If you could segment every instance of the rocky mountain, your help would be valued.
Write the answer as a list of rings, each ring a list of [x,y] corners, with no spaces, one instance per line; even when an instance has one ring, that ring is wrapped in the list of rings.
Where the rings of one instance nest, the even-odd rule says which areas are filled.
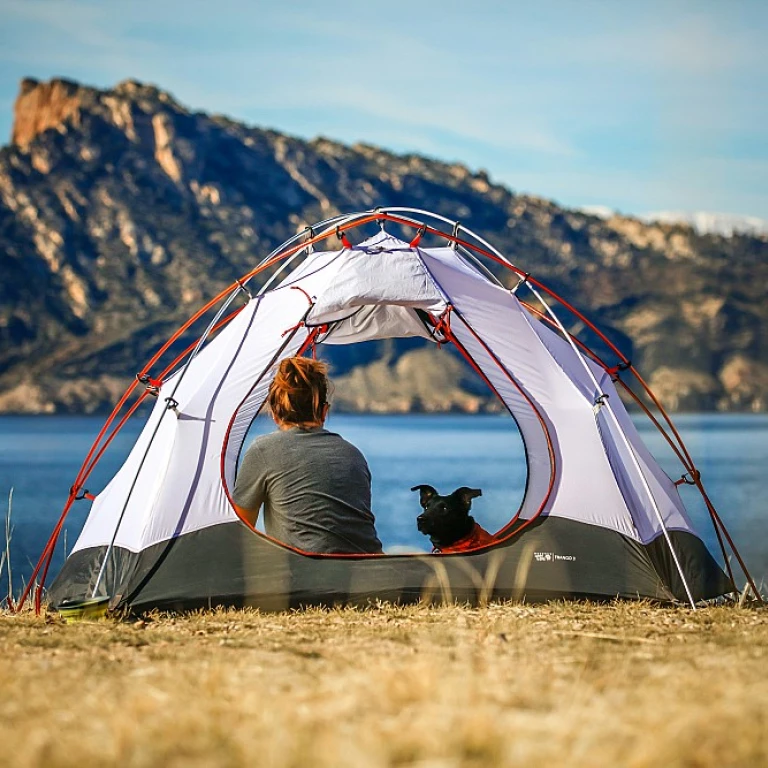
[[[128,81],[103,91],[60,79],[45,83],[24,79],[17,99],[11,144],[0,152],[0,411],[89,411],[105,408],[170,332],[208,297],[251,267],[275,246],[306,225],[335,213],[388,205],[422,207],[458,219],[493,242],[516,263],[555,288],[604,327],[643,372],[669,407],[680,409],[764,410],[768,405],[768,307],[764,299],[768,273],[767,237],[702,235],[686,224],[647,223],[619,216],[603,219],[513,191],[492,181],[487,173],[414,155],[398,155],[364,144],[348,146],[323,138],[308,141],[188,109],[154,86]],[[387,341],[330,350],[337,375],[337,402],[344,408],[388,410],[485,409],[491,402],[450,355],[402,341]],[[443,383],[438,389],[423,384],[425,366]]]

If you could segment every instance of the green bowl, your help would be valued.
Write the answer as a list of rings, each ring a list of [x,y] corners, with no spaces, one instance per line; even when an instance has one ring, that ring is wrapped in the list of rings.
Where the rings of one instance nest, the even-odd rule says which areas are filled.
[[[99,619],[104,617],[108,609],[109,601],[109,597],[103,597],[80,600],[65,601],[56,608],[66,623],[74,623],[80,621],[90,621]]]

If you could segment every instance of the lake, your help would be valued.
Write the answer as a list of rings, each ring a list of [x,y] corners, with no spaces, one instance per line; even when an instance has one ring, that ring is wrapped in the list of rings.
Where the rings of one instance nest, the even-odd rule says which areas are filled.
[[[473,513],[489,531],[503,526],[518,509],[525,485],[526,474],[522,442],[511,419],[505,415],[331,415],[327,425],[359,447],[367,458],[373,477],[373,505],[380,537],[386,547],[420,547],[427,550],[429,542],[416,530],[417,496],[409,487],[426,482],[445,494],[462,485],[481,488],[484,495],[473,503]],[[61,510],[80,465],[103,422],[102,417],[0,416],[0,522],[4,522],[9,491],[13,488],[11,557],[15,590],[28,577]],[[768,538],[765,533],[768,499],[765,482],[768,469],[768,415],[684,414],[674,419],[699,469],[710,496],[759,584],[768,584]],[[123,462],[141,428],[141,422],[125,426],[85,486],[97,494]],[[716,556],[720,555],[709,517],[695,487],[683,486],[681,493],[699,533]],[[671,477],[679,477],[683,470],[662,437],[648,421],[637,421],[645,442]],[[62,563],[65,544],[70,550],[88,513],[89,501],[77,501],[71,513],[51,571],[54,575]],[[252,429],[253,435],[275,428],[270,419],[259,418]],[[5,571],[0,582],[0,595],[8,590]]]

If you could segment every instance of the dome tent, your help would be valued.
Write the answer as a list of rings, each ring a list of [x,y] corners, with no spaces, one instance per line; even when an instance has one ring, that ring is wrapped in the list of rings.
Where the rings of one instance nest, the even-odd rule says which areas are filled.
[[[734,591],[732,574],[725,575],[694,530],[677,488],[644,446],[616,391],[622,370],[636,371],[614,346],[620,364],[610,368],[567,332],[542,295],[557,296],[463,226],[433,214],[400,207],[335,217],[293,238],[197,313],[152,358],[118,404],[85,461],[30,584],[41,570],[44,581],[67,512],[78,498],[94,501],[79,539],[49,591],[51,604],[94,598],[108,599],[111,607],[141,610],[156,607],[182,610],[211,605],[250,605],[273,610],[304,604],[416,600],[437,580],[444,595],[471,602],[485,595],[534,599],[581,596],[643,598],[694,603]],[[319,344],[348,344],[371,339],[411,336],[453,345],[514,417],[524,443],[529,477],[522,504],[489,546],[463,554],[333,556],[297,551],[264,535],[239,518],[231,499],[238,459],[250,424],[263,407],[270,382],[281,358],[304,354]],[[124,466],[96,497],[84,490],[84,482],[114,435],[142,399],[155,395],[156,403]],[[220,307],[198,342],[153,379],[149,372],[180,334],[219,303]],[[506,289],[480,260],[484,257],[520,275],[516,288]],[[704,490],[693,463],[670,422],[687,481]],[[355,245],[350,241],[354,229],[378,221],[382,231]],[[255,296],[247,287],[253,276],[279,264],[279,268]],[[545,310],[538,310],[517,298],[521,285],[533,292]],[[385,231],[388,221],[415,232],[408,242]],[[336,234],[342,246],[334,251],[314,248]],[[424,235],[445,237],[446,245],[421,246]],[[710,504],[719,540],[731,540]],[[119,421],[118,416],[142,383],[145,388]],[[243,307],[226,314],[238,295],[248,299]]]

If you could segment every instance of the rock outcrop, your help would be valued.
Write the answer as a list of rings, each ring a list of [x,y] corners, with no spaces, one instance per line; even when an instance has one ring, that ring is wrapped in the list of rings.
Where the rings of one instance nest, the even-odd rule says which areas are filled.
[[[12,143],[25,148],[39,135],[48,129],[57,127],[77,114],[83,95],[88,93],[91,89],[83,88],[71,81],[57,79],[47,83],[41,83],[29,77],[21,81],[20,90],[14,108],[14,122],[12,134]],[[76,123],[76,116],[72,121]]]
[[[155,86],[129,81],[105,91],[63,81],[22,81],[11,142],[0,154],[0,411],[90,411],[104,408],[163,340],[193,310],[300,228],[334,213],[396,204],[428,209],[461,220],[492,241],[516,263],[549,284],[597,321],[675,408],[764,410],[768,401],[768,307],[763,299],[768,276],[768,241],[765,237],[700,235],[685,225],[645,223],[618,215],[606,221],[494,183],[487,173],[414,155],[398,155],[364,144],[348,146],[323,138],[307,141],[188,109]],[[450,355],[415,349],[411,342],[396,341],[329,349],[340,385],[337,399],[343,407],[388,410],[485,409],[495,405]],[[425,365],[438,372],[445,386],[424,388],[419,378]]]

